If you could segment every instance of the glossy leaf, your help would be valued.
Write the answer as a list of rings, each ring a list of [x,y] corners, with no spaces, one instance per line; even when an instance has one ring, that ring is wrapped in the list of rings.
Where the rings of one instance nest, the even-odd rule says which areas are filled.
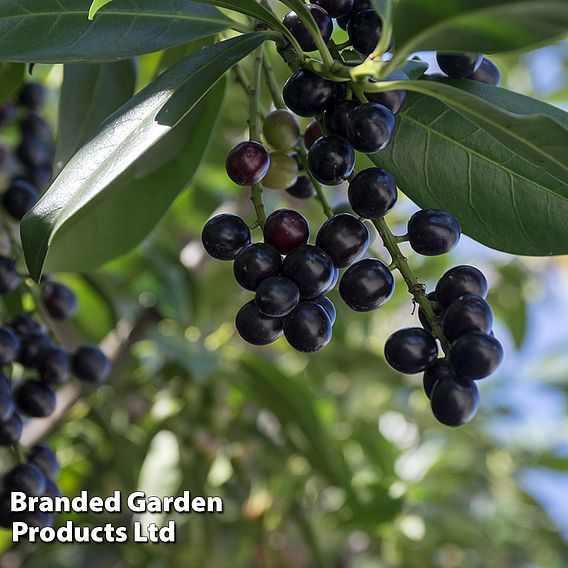
[[[67,64],[64,69],[64,78],[61,90],[59,120],[55,166],[60,170],[78,149],[92,137],[103,120],[125,103],[133,95],[136,81],[136,65],[131,59],[119,62],[96,64]]]
[[[465,233],[490,247],[507,252],[526,255],[545,255],[568,253],[568,184],[552,173],[519,155],[518,151],[499,142],[485,130],[446,104],[424,95],[409,94],[407,106],[399,116],[395,139],[386,150],[372,157],[374,162],[392,172],[401,190],[422,207],[446,209],[458,217]],[[499,93],[491,96],[495,99],[507,96],[507,110],[520,112],[530,106],[548,111],[552,117],[558,110],[523,96]],[[529,122],[540,126],[539,139],[547,134],[550,116],[536,115]],[[474,86],[486,93],[497,90],[490,87]]]
[[[74,155],[40,201],[22,221],[21,230],[26,261],[33,278],[39,278],[52,244],[65,225],[78,225],[78,220],[86,224],[85,215],[91,207],[106,199],[106,191],[116,179],[179,124],[228,69],[262,43],[267,35],[263,33],[251,33],[209,46],[187,57],[164,73],[106,120],[96,135]],[[81,269],[102,262],[104,256],[97,252],[98,243],[90,235],[82,247]],[[136,188],[132,185],[131,214],[155,216],[154,212],[135,211],[138,203]],[[68,264],[67,269],[77,269],[60,254],[57,265],[61,270],[61,263]],[[108,223],[103,219],[100,229],[103,233]],[[163,191],[161,181],[155,191]],[[79,250],[78,240],[73,245]]]
[[[0,60],[41,63],[84,62],[114,61],[157,51],[220,32],[234,25],[234,22],[214,7],[189,1],[165,0],[158,2],[151,0],[117,0],[101,10],[93,21],[88,20],[90,0],[0,0]]]
[[[408,54],[422,50],[470,51],[487,53],[511,51],[530,48],[556,39],[568,33],[568,3],[564,0],[439,0],[435,1],[413,0],[399,0],[395,6],[394,19],[395,43],[399,54]]]

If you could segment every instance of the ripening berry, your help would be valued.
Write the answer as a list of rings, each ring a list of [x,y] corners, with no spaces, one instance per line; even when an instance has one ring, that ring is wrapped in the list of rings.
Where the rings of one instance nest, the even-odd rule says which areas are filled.
[[[322,137],[323,133],[320,125],[318,121],[314,120],[315,121],[310,122],[306,129],[304,133],[304,144],[307,150],[309,150],[315,141]]]
[[[290,155],[283,152],[272,152],[270,155],[270,165],[266,174],[262,181],[262,187],[275,190],[283,190],[294,185],[298,179],[299,169],[297,161]]]
[[[348,192],[349,202],[354,212],[358,215],[367,219],[381,218],[390,212],[396,203],[398,194],[396,184],[392,175],[383,169],[375,167],[371,167],[361,171],[350,181]]]
[[[267,278],[278,274],[282,263],[282,259],[280,254],[277,249],[270,245],[265,243],[254,243],[242,250],[235,259],[233,265],[233,271],[235,278],[240,285],[244,288],[251,291],[255,291],[260,283]]]
[[[490,306],[483,298],[473,295],[465,295],[455,300],[448,308],[445,313],[443,320],[443,331],[445,336],[451,343],[466,333],[473,331],[480,331],[489,334],[493,326],[493,314]]]
[[[456,79],[461,79],[469,77],[478,69],[482,62],[483,56],[478,53],[438,53],[436,57],[439,67],[448,77]]]
[[[351,41],[353,48],[357,51],[365,55],[371,54],[377,46],[381,35],[382,27],[382,20],[374,9],[370,9],[357,12],[351,16],[347,25],[347,32]]]
[[[336,83],[326,79],[310,71],[302,69],[298,69],[289,78],[283,88],[283,97],[288,108],[298,116],[307,117],[315,116],[325,111],[328,105],[335,99],[336,93]]]
[[[55,392],[48,386],[41,382],[36,380],[26,380],[17,387],[14,392],[14,399],[19,410],[24,414],[31,417],[46,417],[52,414],[55,408],[56,402]]]
[[[293,197],[300,199],[308,199],[313,197],[317,194],[314,186],[309,177],[304,175],[300,175],[297,179],[295,184],[287,188],[286,187],[286,192]]]
[[[41,443],[33,446],[30,450],[28,457],[28,462],[40,470],[48,479],[55,480],[59,474],[60,468],[59,462],[54,452],[46,445]]]
[[[243,340],[253,345],[262,346],[272,343],[278,339],[283,333],[282,324],[282,320],[278,318],[274,318],[263,315],[258,309],[254,299],[243,306],[236,315],[235,323],[237,331]]]
[[[16,269],[16,264],[14,260],[4,256],[0,256],[0,295],[6,294],[16,289],[20,283],[21,279]]]
[[[433,413],[437,420],[443,424],[452,427],[456,427],[461,426],[471,421],[475,416],[479,407],[479,394],[477,386],[473,381],[451,377],[446,377],[440,379],[435,385],[431,394],[431,405]]]
[[[291,11],[283,18],[283,24],[292,34],[298,42],[302,50],[309,52],[317,49],[316,43],[311,33],[295,11]],[[321,7],[315,4],[306,4],[305,6],[309,11],[313,17],[319,29],[321,36],[326,44],[330,41],[333,30],[333,23],[328,13]]]
[[[367,103],[361,105],[356,108],[349,114],[348,125],[348,137],[349,141],[355,149],[361,152],[370,154],[378,152],[384,149],[390,142],[394,133],[395,127],[395,119],[393,113],[386,107],[380,104],[374,103]]]
[[[205,225],[202,232],[202,242],[204,247],[208,254],[214,258],[221,260],[233,260],[239,252],[251,243],[252,239],[251,231],[245,222],[240,217],[230,214],[220,214],[209,220]]]
[[[338,185],[350,177],[353,171],[355,162],[355,153],[352,147],[347,140],[340,136],[333,135],[322,137],[315,142],[310,149],[308,155],[308,166],[311,173],[316,180],[325,185]]]
[[[276,150],[285,152],[292,151],[298,142],[300,135],[300,126],[297,120],[292,113],[284,109],[278,109],[269,113],[265,118],[263,124],[263,134],[266,141],[270,146]]]
[[[448,270],[440,279],[436,287],[436,299],[440,305],[446,308],[455,300],[461,296],[471,294],[486,298],[488,291],[488,283],[483,273],[473,266],[461,265]]]
[[[226,170],[229,178],[237,184],[243,186],[249,186],[261,182],[268,170],[270,163],[270,157],[263,145],[255,141],[245,141],[236,145],[229,153],[226,160]]]
[[[401,373],[410,374],[414,374],[423,371],[435,363],[438,355],[438,348],[434,337],[428,332],[420,328],[406,328],[393,333],[388,339],[385,345],[385,357],[390,366]]]
[[[109,376],[111,369],[111,364],[109,360],[97,345],[83,345],[76,350],[72,357],[72,373],[80,380],[89,383],[100,384]]]
[[[434,256],[447,253],[454,249],[457,245],[461,236],[461,228],[457,219],[448,212],[434,209],[426,209],[417,212],[410,219],[408,223],[408,236],[410,244],[413,250],[420,254],[427,256]]]
[[[301,299],[313,299],[327,292],[333,281],[334,275],[334,267],[333,262],[329,256],[323,250],[316,246],[310,245],[304,245],[295,249],[286,256],[282,264],[281,274],[295,282],[299,290]]]
[[[365,225],[354,216],[347,214],[339,214],[330,218],[323,224],[318,233],[316,239],[316,244],[328,254],[336,267],[341,268],[348,267],[364,255],[369,245],[370,240],[369,233]]]
[[[4,491],[11,492],[22,492],[29,496],[35,496],[39,497],[43,495],[46,487],[46,480],[44,475],[38,468],[31,464],[18,464],[4,475],[3,481]]]
[[[14,362],[18,356],[20,348],[20,341],[18,337],[12,329],[8,327],[0,327],[0,367]]]
[[[299,212],[288,209],[279,209],[270,214],[266,220],[263,229],[264,242],[273,246],[282,254],[286,254],[308,242],[310,231],[309,225],[307,221]]]
[[[65,320],[74,316],[77,310],[78,304],[76,295],[69,287],[57,282],[49,282],[43,287],[42,297],[45,307],[52,318],[58,320]]]
[[[474,331],[461,336],[453,345],[450,351],[450,360],[457,375],[463,378],[474,380],[482,379],[492,374],[500,365],[504,356],[503,349],[499,341],[494,337],[485,333],[477,331]]]
[[[300,299],[300,293],[296,284],[291,279],[275,276],[263,280],[259,285],[256,291],[255,301],[257,307],[262,314],[269,317],[283,317],[290,313],[297,305]]]
[[[359,101],[351,100],[339,100],[333,102],[325,112],[324,115],[324,125],[327,135],[338,135],[347,138],[348,134],[348,121],[349,113],[360,105]]]
[[[471,75],[467,77],[468,79],[494,86],[499,86],[501,79],[501,74],[496,64],[488,58],[484,57],[478,69]]]
[[[394,279],[392,273],[381,261],[374,259],[363,259],[352,265],[343,275],[340,282],[339,291],[342,298],[347,305],[355,311],[365,312],[377,309],[389,300],[394,290]]]
[[[286,339],[291,346],[298,351],[308,353],[316,352],[326,346],[332,338],[332,324],[325,310],[322,306],[311,301],[306,301],[299,304],[284,320],[284,334]]]
[[[0,446],[10,446],[16,443],[20,439],[23,428],[23,422],[20,416],[15,412],[13,412],[10,418],[5,421],[0,422]]]

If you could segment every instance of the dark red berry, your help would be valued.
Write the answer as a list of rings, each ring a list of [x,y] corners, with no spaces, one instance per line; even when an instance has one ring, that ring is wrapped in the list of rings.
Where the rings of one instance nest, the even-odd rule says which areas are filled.
[[[456,374],[462,378],[474,380],[482,379],[492,374],[500,365],[504,357],[503,349],[499,341],[494,337],[485,333],[477,331],[474,331],[463,335],[454,343],[450,351],[450,360]]]
[[[320,138],[313,144],[308,154],[308,166],[311,173],[318,182],[327,185],[338,185],[350,177],[353,171],[355,162],[355,153],[352,147],[347,140],[340,136],[332,135]]]
[[[60,283],[54,282],[48,282],[44,287],[42,297],[45,307],[52,318],[59,320],[65,320],[74,316],[77,310],[78,304],[76,295],[70,288]]]
[[[23,428],[23,422],[20,416],[15,411],[8,420],[0,422],[0,446],[10,446],[16,443],[20,439]]]
[[[423,380],[423,389],[430,400],[432,391],[438,381],[447,378],[455,379],[455,377],[450,363],[444,359],[438,359],[435,363],[424,371]]]
[[[286,254],[308,242],[310,231],[309,225],[307,221],[301,214],[296,211],[288,209],[279,209],[270,214],[266,220],[263,229],[264,242],[276,248],[281,254]]]
[[[283,97],[286,104],[291,111],[300,116],[307,117],[315,116],[325,111],[327,107],[334,99],[336,95],[336,83],[326,79],[310,71],[302,69],[299,69],[293,73],[284,86],[283,91]]]
[[[483,56],[478,53],[438,53],[436,57],[439,67],[448,77],[456,79],[461,79],[469,77],[478,69],[482,62]]]
[[[325,310],[322,306],[311,301],[307,301],[299,304],[284,320],[284,334],[289,344],[295,349],[301,352],[309,353],[318,351],[327,345],[331,339],[332,333],[332,324]]]
[[[111,364],[109,360],[97,345],[83,345],[76,350],[72,357],[71,365],[73,374],[80,380],[90,383],[101,383],[109,376],[111,369]]]
[[[8,257],[0,256],[0,295],[6,294],[16,289],[20,283],[21,279],[16,269],[16,262]]]
[[[243,186],[252,185],[261,182],[268,170],[270,163],[270,157],[263,145],[255,141],[247,141],[237,144],[229,153],[226,160],[226,171],[231,180],[237,184]]]
[[[12,395],[11,383],[9,379],[4,375],[0,373],[0,422],[3,422],[9,419],[13,414],[15,409],[13,400]]]
[[[52,346],[49,338],[44,332],[34,332],[22,338],[20,351],[18,356],[18,360],[25,368],[36,368],[39,364],[46,351]]]
[[[315,121],[310,122],[306,129],[304,133],[304,144],[307,150],[309,150],[316,140],[317,140],[323,136],[323,133],[320,125],[318,121],[314,120]]]
[[[46,417],[52,414],[55,408],[56,400],[55,393],[50,387],[39,381],[35,380],[26,380],[15,389],[14,396],[15,401],[18,408],[22,413],[32,417]]]
[[[446,308],[456,299],[467,294],[471,294],[486,298],[488,291],[488,283],[483,273],[474,267],[466,265],[461,265],[448,270],[439,281],[436,287],[436,297],[439,304]]]
[[[309,177],[304,175],[305,176],[299,176],[295,184],[290,187],[286,188],[286,192],[293,197],[300,199],[308,199],[316,195],[316,191],[314,186]]]
[[[0,366],[4,366],[13,362],[16,360],[20,349],[20,341],[18,337],[12,329],[8,327],[0,327]]]
[[[28,462],[37,468],[49,479],[53,480],[57,478],[60,470],[60,464],[54,452],[45,444],[35,444],[30,450],[28,457]]]
[[[6,473],[3,479],[4,491],[11,492],[22,492],[30,496],[37,496],[39,497],[43,495],[46,487],[46,480],[44,475],[38,468],[31,464],[19,464]]]
[[[18,104],[32,111],[37,111],[41,109],[45,103],[47,92],[44,86],[35,82],[27,82],[22,88],[19,94],[18,100]]]
[[[371,54],[376,47],[381,36],[382,22],[374,8],[357,12],[351,16],[347,25],[347,32],[351,41],[353,48],[360,53],[367,55]]]
[[[251,231],[244,221],[238,216],[230,214],[220,214],[209,220],[205,225],[202,232],[202,242],[204,247],[208,254],[214,258],[221,260],[233,260],[239,252],[251,243],[252,239]]]
[[[348,214],[340,214],[332,217],[325,222],[320,229],[316,238],[316,245],[328,253],[335,266],[341,268],[348,267],[364,255],[368,248],[370,239],[368,231],[364,224],[355,217]]]
[[[66,382],[69,376],[71,367],[71,361],[70,356],[65,349],[58,347],[53,347],[46,350],[41,359],[38,370],[41,380],[48,384],[60,384]]]
[[[299,290],[302,299],[310,299],[315,298],[327,292],[333,280],[334,274],[334,266],[332,260],[323,250],[316,246],[310,245],[305,245],[295,249],[287,255],[282,264],[282,269],[281,274],[295,282]]]
[[[423,371],[435,363],[438,355],[438,348],[434,337],[428,332],[420,328],[406,328],[393,333],[388,339],[385,345],[385,357],[390,366],[401,373],[410,374],[414,374]]]
[[[362,312],[370,311],[379,308],[391,297],[394,290],[394,279],[392,273],[381,261],[374,259],[364,259],[352,265],[344,274],[340,282],[339,291],[342,298],[351,309]]]
[[[271,317],[283,317],[290,313],[297,305],[300,299],[300,294],[297,286],[291,279],[276,276],[267,278],[260,283],[256,291],[255,301],[257,307],[262,314]]]
[[[501,74],[496,64],[484,56],[483,59],[479,67],[473,74],[468,77],[468,79],[494,86],[499,86],[501,78]]]
[[[14,179],[11,183],[7,190],[2,196],[2,203],[8,214],[14,219],[18,221],[35,205],[39,198],[37,190],[32,184],[22,179]]]
[[[493,326],[493,314],[489,305],[483,298],[473,295],[465,295],[455,300],[448,308],[445,313],[443,320],[443,330],[445,336],[451,343],[466,333],[473,331],[480,331],[489,334]]]
[[[354,212],[360,216],[369,219],[381,218],[391,211],[396,203],[398,194],[395,181],[392,175],[386,171],[380,168],[372,167],[361,171],[350,181],[348,192],[349,202]]]
[[[258,309],[253,299],[243,306],[237,314],[235,322],[237,331],[243,340],[250,344],[260,346],[267,345],[277,340],[283,334],[282,320],[278,318],[274,318],[263,315]]]
[[[354,0],[313,0],[313,3],[320,6],[328,13],[330,17],[334,18],[338,18],[346,15],[350,13],[353,8]]]
[[[284,17],[283,24],[289,30],[296,39],[303,50],[309,52],[317,49],[316,43],[312,35],[295,11],[291,11]],[[306,4],[306,7],[314,18],[325,43],[330,41],[333,30],[333,23],[327,11],[315,4]]]
[[[336,310],[335,306],[331,300],[326,296],[322,295],[312,300],[311,301],[321,306],[325,311],[329,318],[332,325],[332,327],[336,320]]]
[[[234,260],[233,267],[233,271],[235,278],[240,285],[244,288],[251,291],[255,291],[260,283],[265,279],[278,274],[282,263],[282,259],[280,254],[276,248],[266,243],[256,243],[250,245],[241,251]]]
[[[385,106],[375,103],[368,103],[360,105],[349,114],[348,129],[348,137],[349,141],[356,150],[366,153],[374,153],[383,150],[391,141],[395,128],[395,119],[393,113]]]
[[[340,100],[332,103],[324,114],[324,125],[327,135],[338,135],[347,138],[348,134],[348,121],[349,113],[360,105],[359,101],[351,100]]]
[[[438,421],[445,425],[453,427],[461,426],[471,421],[476,415],[479,405],[479,392],[476,384],[472,381],[450,377],[446,377],[440,379],[435,385],[431,394],[431,405],[434,415]]]
[[[448,212],[434,209],[427,209],[416,212],[410,219],[408,223],[408,235],[410,244],[414,251],[425,256],[434,256],[447,253],[454,249],[457,245],[461,236],[461,228],[457,219]]]

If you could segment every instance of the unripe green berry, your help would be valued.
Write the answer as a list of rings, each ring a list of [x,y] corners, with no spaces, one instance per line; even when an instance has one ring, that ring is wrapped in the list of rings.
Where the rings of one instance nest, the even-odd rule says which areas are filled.
[[[291,186],[296,183],[298,177],[299,171],[298,165],[295,159],[291,156],[283,152],[274,152],[270,154],[270,166],[267,173],[261,184],[266,188],[278,190],[283,190]]]
[[[293,149],[298,142],[300,134],[300,127],[298,121],[288,110],[278,109],[266,115],[263,125],[263,134],[266,141],[272,148],[282,151],[289,151]]]

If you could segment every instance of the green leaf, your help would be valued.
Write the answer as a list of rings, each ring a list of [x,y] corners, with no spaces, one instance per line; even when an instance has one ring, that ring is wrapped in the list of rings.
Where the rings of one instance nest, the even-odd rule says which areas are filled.
[[[18,63],[0,62],[0,100],[5,100],[11,98],[13,94],[17,91],[24,81],[25,71],[25,65]]]
[[[88,223],[90,210],[100,211],[106,201],[107,191],[114,181],[179,124],[229,68],[261,44],[267,38],[265,33],[251,33],[217,43],[192,54],[165,72],[106,120],[96,135],[75,154],[40,201],[26,216],[20,225],[26,262],[33,277],[38,279],[53,245],[57,254],[57,234],[64,230]],[[77,253],[73,260],[83,269],[108,259],[106,254],[113,254],[113,248],[125,249],[119,242],[104,244],[105,254],[97,251],[103,244],[99,240],[110,227],[104,216],[97,215],[96,232],[87,236],[80,246],[76,238],[73,247],[81,251],[82,260]],[[131,183],[129,208],[127,212],[129,223],[136,217],[155,219],[156,212],[137,209],[140,203],[136,185]],[[50,267],[59,269],[76,270],[74,263],[63,254],[58,253]],[[166,190],[159,177],[153,189],[157,194]],[[125,215],[117,218],[115,228],[125,229]]]
[[[157,51],[220,32],[237,24],[214,7],[188,1],[164,0],[157,2],[153,0],[116,0],[109,6],[100,11],[94,21],[88,21],[90,0],[0,0],[0,60],[41,63],[91,62],[114,61]]]
[[[89,12],[88,16],[89,20],[93,20],[97,12],[104,6],[108,4],[114,0],[93,0],[89,10]]]
[[[416,0],[399,0],[395,6],[394,19],[395,43],[397,47],[397,56],[423,50],[490,52],[504,52],[531,48],[564,36],[568,31],[568,3],[564,0],[438,0],[434,1]]]
[[[59,117],[56,156],[56,164],[59,171],[77,150],[92,137],[104,119],[129,100],[134,93],[136,81],[136,66],[134,60],[125,60],[120,62],[96,64],[67,64],[64,68],[64,78],[60,94]]]
[[[458,217],[465,233],[490,247],[515,254],[543,256],[568,252],[568,185],[565,181],[519,154],[517,147],[509,147],[497,141],[492,135],[445,103],[423,95],[410,94],[406,109],[399,115],[395,139],[385,151],[371,157],[374,162],[392,172],[401,190],[422,207],[446,209]],[[476,84],[475,90],[495,102],[500,99],[507,111],[523,113],[530,108],[537,112],[521,127],[534,126],[534,137],[539,141],[552,137],[560,126],[559,121],[550,132],[551,117],[561,118],[564,113],[558,109],[523,96]],[[568,156],[568,142],[553,148]],[[514,131],[518,124],[513,120],[511,127]],[[527,139],[525,144],[530,145],[535,141]]]

